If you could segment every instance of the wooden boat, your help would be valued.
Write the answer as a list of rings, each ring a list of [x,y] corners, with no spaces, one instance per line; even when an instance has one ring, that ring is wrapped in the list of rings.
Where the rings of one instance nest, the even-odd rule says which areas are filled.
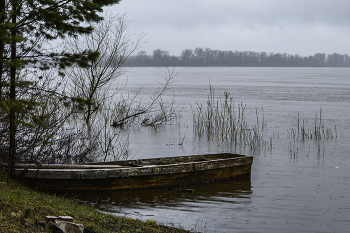
[[[81,165],[43,165],[17,164],[15,172],[16,176],[27,185],[36,187],[43,190],[120,190],[150,188],[165,186],[176,186],[188,184],[215,181],[233,178],[239,176],[250,176],[253,157],[243,155],[227,153],[213,154],[157,158],[94,163]]]

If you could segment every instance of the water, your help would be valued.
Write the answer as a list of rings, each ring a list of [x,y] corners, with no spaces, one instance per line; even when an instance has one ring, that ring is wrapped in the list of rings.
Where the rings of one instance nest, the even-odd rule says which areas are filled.
[[[211,143],[199,140],[193,136],[192,123],[192,114],[198,104],[205,104],[209,93],[209,85],[213,85],[216,95],[223,95],[224,91],[230,92],[237,104],[241,102],[246,105],[246,116],[252,123],[255,118],[255,107],[261,112],[262,106],[267,124],[266,140],[272,139],[272,148],[270,145],[254,155],[251,179],[190,186],[195,192],[189,193],[166,189],[145,190],[118,192],[75,194],[77,198],[97,203],[97,207],[103,211],[143,219],[154,219],[166,225],[181,225],[186,229],[211,232],[346,232],[350,226],[350,152],[350,86],[349,69],[345,68],[175,68],[179,73],[171,87],[164,95],[163,100],[168,102],[174,97],[177,106],[183,116],[179,123],[162,127],[157,131],[136,127],[130,130],[131,148],[135,151],[134,158],[144,158],[185,155],[229,151],[230,147],[225,146],[217,142]],[[124,91],[133,94],[141,87],[144,100],[157,90],[162,79],[161,74],[167,71],[163,68],[133,68],[127,76],[127,85]],[[322,123],[332,130],[333,138],[326,140],[294,140],[288,132],[296,121],[298,113],[308,126],[313,127],[316,114],[319,116],[322,108]],[[253,154],[247,148],[235,148],[238,153]],[[182,146],[177,145],[181,138],[185,138]],[[126,76],[120,82],[126,82]]]

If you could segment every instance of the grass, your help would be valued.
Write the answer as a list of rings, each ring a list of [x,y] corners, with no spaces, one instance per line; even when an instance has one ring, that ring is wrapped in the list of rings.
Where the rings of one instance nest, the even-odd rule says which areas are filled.
[[[304,140],[308,139],[323,140],[337,138],[337,129],[335,125],[334,130],[334,134],[332,128],[326,127],[323,122],[322,119],[322,110],[320,107],[320,110],[319,115],[315,114],[315,116],[314,123],[310,126],[309,127],[305,126],[305,120],[301,119],[300,120],[299,112],[297,118],[294,123],[291,129],[289,130],[288,131],[292,138]]]
[[[259,152],[265,148],[265,150],[273,148],[273,143],[274,133],[270,140],[265,140],[267,128],[263,110],[261,115],[256,107],[255,115],[256,119],[251,124],[247,119],[246,106],[241,103],[236,106],[229,92],[224,92],[224,97],[215,97],[214,88],[210,85],[210,93],[206,105],[201,105],[197,104],[197,108],[193,113],[193,131],[195,136],[202,140],[220,142],[235,149],[238,147],[248,148],[253,153]],[[287,130],[292,140],[287,147],[291,157],[296,160],[301,152],[298,147],[298,142],[304,143],[310,141],[318,143],[317,152],[317,158],[325,154],[325,145],[322,146],[321,143],[327,140],[336,139],[338,135],[336,126],[332,127],[328,127],[324,122],[322,115],[321,107],[319,113],[315,113],[315,117],[307,120],[301,119],[299,112],[297,117],[293,122],[291,128]],[[310,144],[307,156],[310,154]]]
[[[182,229],[169,227],[158,224],[156,221],[152,220],[143,221],[126,217],[115,216],[99,212],[98,210],[91,206],[77,203],[72,200],[57,196],[39,192],[22,185],[15,181],[7,185],[6,178],[0,171],[0,232],[18,232],[22,233],[31,232],[53,232],[52,230],[39,224],[45,222],[45,216],[69,216],[73,217],[75,223],[83,224],[85,228],[99,233],[110,232],[190,232]]]
[[[298,158],[299,148],[295,146],[297,141],[304,142],[308,141],[312,141],[317,143],[317,157],[321,157],[321,155],[325,156],[325,145],[321,146],[320,142],[321,143],[327,140],[337,139],[337,127],[329,127],[324,124],[322,116],[322,108],[320,108],[319,114],[315,113],[315,118],[308,121],[301,119],[299,113],[297,117],[294,121],[291,128],[287,130],[292,140],[289,144],[288,149],[292,158]],[[310,154],[310,144],[309,147],[309,152],[307,156]]]
[[[210,141],[218,141],[235,148],[238,146],[243,147],[248,146],[250,150],[255,151],[260,149],[263,145],[267,145],[267,143],[264,139],[266,124],[264,117],[264,114],[260,120],[257,108],[256,111],[256,120],[253,124],[249,124],[245,114],[246,106],[241,103],[236,107],[233,99],[228,92],[224,92],[224,98],[216,97],[212,86],[210,86],[210,94],[209,94],[206,106],[201,105],[197,105],[196,112],[193,113],[193,129],[196,136],[200,138],[205,138]]]

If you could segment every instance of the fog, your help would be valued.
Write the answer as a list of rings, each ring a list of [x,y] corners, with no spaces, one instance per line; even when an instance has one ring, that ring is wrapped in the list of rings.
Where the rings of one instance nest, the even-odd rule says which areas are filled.
[[[348,11],[350,7],[350,1],[342,0],[310,0],[306,1],[284,0],[218,0],[214,1],[204,0],[122,0],[119,4],[106,9],[110,12],[122,14],[126,13],[132,21],[129,32],[135,36],[141,33],[147,33],[144,39],[143,49],[149,54],[157,48],[168,51],[173,55],[179,55],[183,49],[200,47],[224,50],[266,52],[298,54],[303,56],[312,55],[319,52],[324,53],[343,53],[350,54],[350,15]]]

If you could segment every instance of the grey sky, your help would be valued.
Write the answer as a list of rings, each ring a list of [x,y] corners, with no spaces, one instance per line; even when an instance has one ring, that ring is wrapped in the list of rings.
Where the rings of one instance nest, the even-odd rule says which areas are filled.
[[[350,0],[344,0],[208,0],[122,0],[119,4],[108,9],[116,13],[126,13],[133,22],[130,26],[130,32],[134,34],[147,33],[144,39],[145,43],[142,49],[150,55],[154,49],[168,50],[172,55],[179,55],[183,49],[193,49],[197,47],[237,51],[276,52],[304,55],[312,55],[317,52],[328,53],[343,53],[350,54]]]

